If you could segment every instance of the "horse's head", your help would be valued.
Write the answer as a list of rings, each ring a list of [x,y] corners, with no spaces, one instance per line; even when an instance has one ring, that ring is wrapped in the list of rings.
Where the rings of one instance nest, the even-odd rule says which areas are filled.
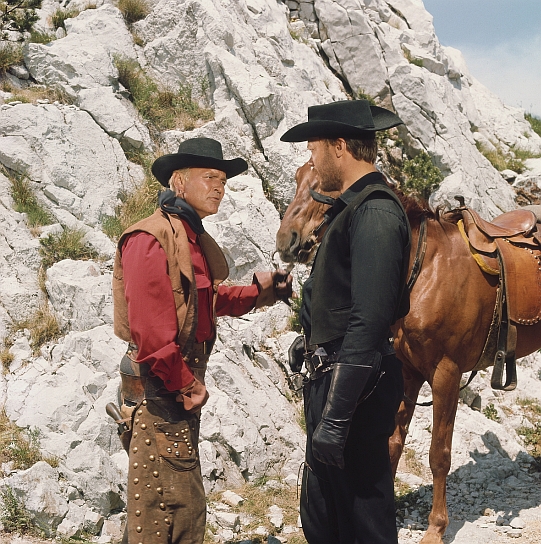
[[[276,249],[283,261],[305,263],[309,262],[312,258],[317,245],[325,229],[318,229],[323,220],[324,212],[328,209],[328,205],[318,203],[310,196],[310,188],[318,190],[318,181],[315,174],[310,165],[306,163],[298,169],[295,176],[297,187],[295,195],[287,209],[277,233],[276,244]],[[339,192],[321,193],[334,197],[338,196]]]

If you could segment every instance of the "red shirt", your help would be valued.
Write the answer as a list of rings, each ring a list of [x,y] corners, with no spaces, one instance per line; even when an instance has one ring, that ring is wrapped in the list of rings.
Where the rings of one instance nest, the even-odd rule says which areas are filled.
[[[178,328],[176,309],[170,280],[167,271],[167,259],[163,249],[154,236],[144,232],[135,232],[127,237],[122,248],[122,260],[129,321],[132,338],[139,348],[137,362],[150,364],[151,374],[162,379],[167,390],[172,391],[178,390],[190,384],[194,379],[192,371],[184,361],[180,348],[176,343]],[[198,294],[198,321],[196,333],[196,341],[201,342],[212,339],[215,334],[215,325],[212,313],[212,285],[208,265],[197,240],[197,236],[189,226],[183,221],[190,245],[190,250]],[[246,286],[219,286],[217,294],[216,315],[240,316],[254,308],[259,292],[257,284]]]

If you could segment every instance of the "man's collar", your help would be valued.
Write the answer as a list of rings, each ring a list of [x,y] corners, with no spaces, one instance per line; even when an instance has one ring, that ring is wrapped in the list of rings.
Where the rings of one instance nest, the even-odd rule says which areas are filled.
[[[358,180],[354,183],[345,191],[340,195],[339,199],[344,201],[346,205],[350,203],[357,195],[369,185],[383,181],[383,177],[380,171],[372,172],[365,175]]]
[[[362,177],[353,184],[337,198],[333,206],[325,214],[332,220],[341,212],[345,209],[350,202],[363,190],[369,185],[380,182],[385,182],[381,172],[377,171],[375,172],[370,172]]]

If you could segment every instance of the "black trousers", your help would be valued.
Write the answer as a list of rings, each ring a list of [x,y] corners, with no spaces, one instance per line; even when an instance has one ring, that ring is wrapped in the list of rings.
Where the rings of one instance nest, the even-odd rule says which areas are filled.
[[[344,453],[345,469],[323,464],[315,459],[312,452],[312,436],[321,418],[330,385],[332,372],[328,372],[318,379],[307,383],[304,390],[304,403],[307,433],[306,462],[303,474],[300,510],[304,534],[309,544],[398,544],[394,498],[394,485],[390,463],[388,441],[394,430],[396,412],[403,397],[402,363],[392,354],[383,358],[381,367],[385,372],[371,396],[358,406],[352,421]]]

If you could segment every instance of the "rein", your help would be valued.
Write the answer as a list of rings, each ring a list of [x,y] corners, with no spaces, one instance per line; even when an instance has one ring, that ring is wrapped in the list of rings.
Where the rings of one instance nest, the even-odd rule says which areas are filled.
[[[420,273],[427,248],[427,223],[426,218],[424,215],[421,219],[419,230],[419,236],[414,260],[410,274],[407,283],[407,287],[410,293]],[[421,403],[415,402],[405,395],[404,394],[403,399],[411,404],[418,406],[428,407],[433,405],[433,401],[429,401]],[[476,375],[478,371],[472,371],[468,380],[458,391],[461,391],[468,386]]]
[[[407,283],[407,287],[410,293],[420,273],[423,261],[426,253],[427,245],[427,224],[426,217],[422,216],[419,229],[419,236],[414,260],[410,274]]]

